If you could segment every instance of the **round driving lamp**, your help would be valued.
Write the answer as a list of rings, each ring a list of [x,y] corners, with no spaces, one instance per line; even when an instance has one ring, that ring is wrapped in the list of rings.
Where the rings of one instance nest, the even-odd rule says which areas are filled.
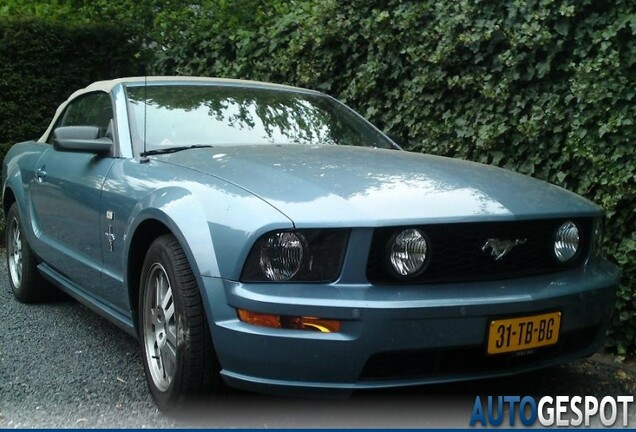
[[[287,281],[296,275],[301,267],[303,258],[305,239],[301,234],[292,232],[279,232],[273,234],[267,238],[260,252],[259,264],[262,271],[269,280],[276,281]]]
[[[396,275],[401,278],[412,278],[418,275],[422,271],[427,260],[429,249],[428,243],[424,234],[418,229],[411,228],[402,231],[395,236],[389,243],[389,261]]]
[[[578,227],[572,221],[567,221],[560,226],[555,233],[554,246],[554,253],[557,260],[564,263],[575,257],[578,251],[580,242],[580,233]]]

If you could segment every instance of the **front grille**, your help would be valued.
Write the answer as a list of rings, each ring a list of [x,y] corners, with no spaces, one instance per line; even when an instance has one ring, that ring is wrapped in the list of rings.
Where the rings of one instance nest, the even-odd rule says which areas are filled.
[[[595,326],[566,333],[561,336],[558,344],[549,347],[537,348],[534,352],[521,354],[515,353],[492,355],[486,355],[484,346],[423,350],[401,351],[386,352],[373,355],[367,362],[360,376],[360,380],[392,380],[479,374],[538,364],[564,355],[577,353],[590,348],[598,338],[601,330],[601,326]]]
[[[423,274],[405,283],[435,283],[502,279],[548,273],[575,267],[580,265],[588,254],[593,222],[592,218],[570,218],[562,219],[444,224],[417,226],[428,236],[430,260]],[[388,244],[394,235],[409,227],[391,227],[375,229],[367,264],[367,277],[370,282],[376,284],[390,284],[398,281],[391,272],[388,257]],[[565,264],[556,260],[553,251],[555,232],[561,224],[568,220],[576,223],[580,231],[580,248],[576,257]],[[485,253],[482,248],[488,239],[511,240],[525,240],[525,243],[516,246],[500,260],[495,260],[488,249]]]

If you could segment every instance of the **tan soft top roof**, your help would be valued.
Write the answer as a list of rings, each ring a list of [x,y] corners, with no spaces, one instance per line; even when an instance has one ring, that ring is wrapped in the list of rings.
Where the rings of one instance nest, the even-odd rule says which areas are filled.
[[[228,84],[274,88],[301,91],[307,91],[312,92],[314,91],[296,87],[278,84],[257,81],[222,78],[206,77],[178,76],[149,76],[145,77],[142,76],[138,77],[126,77],[109,80],[95,82],[80,90],[72,94],[69,100],[79,94],[94,91],[101,91],[110,92],[112,88],[119,84],[136,84],[168,82],[173,83],[193,83]]]
[[[223,78],[180,76],[139,76],[137,77],[124,77],[111,80],[98,81],[93,83],[82,89],[76,91],[68,97],[68,99],[58,106],[54,117],[46,131],[38,141],[44,142],[50,133],[54,124],[61,113],[70,101],[83,94],[98,91],[103,91],[109,93],[116,86],[120,84],[137,84],[142,85],[146,83],[161,83],[163,82],[173,84],[198,83],[226,85],[247,86],[286,90],[298,91],[317,94],[320,92],[291,86],[248,80],[243,80]]]

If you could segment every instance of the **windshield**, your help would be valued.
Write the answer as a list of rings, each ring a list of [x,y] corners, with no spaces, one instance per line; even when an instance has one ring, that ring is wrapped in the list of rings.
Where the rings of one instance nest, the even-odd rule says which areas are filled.
[[[128,86],[127,91],[132,137],[137,148],[143,148],[144,134],[146,141],[146,150],[157,150],[178,146],[209,145],[215,146],[236,145],[294,144],[315,145],[341,145],[395,148],[390,141],[369,124],[343,105],[329,97],[285,90],[244,87],[203,85]],[[144,113],[144,100],[147,108]],[[144,129],[144,117],[147,123]]]

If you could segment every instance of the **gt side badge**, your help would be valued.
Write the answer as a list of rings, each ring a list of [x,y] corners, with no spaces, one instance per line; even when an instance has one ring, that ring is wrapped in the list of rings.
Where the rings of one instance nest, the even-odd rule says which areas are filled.
[[[107,232],[105,234],[109,243],[109,246],[110,252],[113,252],[114,248],[115,234],[114,236],[113,230],[113,226],[109,223]],[[109,210],[107,211],[106,212],[106,219],[108,220],[112,220],[114,219],[114,215],[113,211]]]
[[[105,234],[109,243],[110,252],[113,252],[114,248],[115,235],[114,235],[113,231],[113,227],[112,225],[108,225],[108,230]]]

